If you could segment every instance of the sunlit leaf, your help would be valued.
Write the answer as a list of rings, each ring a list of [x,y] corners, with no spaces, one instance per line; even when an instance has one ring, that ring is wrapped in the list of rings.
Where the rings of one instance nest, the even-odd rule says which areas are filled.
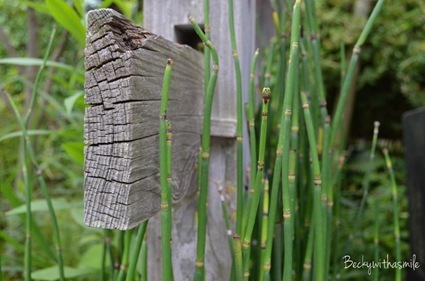
[[[53,133],[57,131],[49,130],[28,130],[27,133],[29,136],[36,135],[48,135]],[[23,132],[21,131],[17,131],[15,132],[9,133],[0,137],[0,142],[11,138],[17,137],[21,137],[23,134]]]
[[[63,148],[69,156],[79,164],[83,165],[84,163],[84,152],[83,154],[84,148],[84,143],[82,142],[69,142],[62,144],[62,146]]]
[[[40,3],[29,1],[20,1],[20,3],[24,5],[32,8],[36,11],[40,13],[44,13],[48,14],[49,12],[49,10],[46,4],[44,3]]]
[[[65,1],[59,0],[46,0],[46,3],[49,9],[50,13],[58,23],[71,33],[78,41],[81,45],[85,46],[85,28],[82,23],[80,18],[76,11],[69,5]]]
[[[40,66],[43,64],[43,60],[41,59],[25,57],[10,57],[8,58],[4,58],[0,59],[0,64],[7,64],[25,66]],[[73,72],[78,71],[73,67],[69,65],[53,61],[47,61],[46,64],[49,67],[54,67]]]
[[[101,270],[102,260],[103,244],[99,243],[98,243],[89,247],[84,254],[80,257],[79,262],[79,266],[89,267],[92,268]],[[111,263],[110,262],[108,258],[107,260],[107,264]]]
[[[39,280],[53,281],[59,279],[59,271],[58,266],[52,266],[54,267],[50,267],[35,271],[32,272],[31,277],[32,279]],[[74,268],[65,266],[64,269],[65,278],[70,279],[68,278],[73,278],[80,277],[95,273],[95,272],[96,271],[91,268],[86,267],[80,268]]]
[[[51,199],[52,203],[54,209],[57,210],[75,208],[82,204],[81,202],[68,202],[63,198],[59,198],[55,199]],[[31,201],[31,208],[32,212],[43,211],[48,211],[48,206],[46,200],[33,200],[35,201]],[[8,215],[25,214],[26,212],[26,205],[24,204],[7,212],[5,213]]]
[[[79,98],[83,96],[84,92],[78,92],[65,99],[64,103],[68,116],[70,116],[75,103],[78,99]]]

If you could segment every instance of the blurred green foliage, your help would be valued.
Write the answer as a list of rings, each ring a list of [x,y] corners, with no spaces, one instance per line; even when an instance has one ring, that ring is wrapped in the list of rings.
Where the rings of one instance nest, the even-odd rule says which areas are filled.
[[[407,0],[405,1],[387,1],[381,15],[378,18],[372,32],[362,50],[361,57],[362,70],[356,86],[359,91],[367,86],[374,86],[378,88],[379,83],[386,83],[386,93],[375,94],[374,98],[379,99],[386,95],[391,95],[391,91],[404,94],[413,107],[425,106],[425,76],[423,75],[425,67],[425,2],[421,0]],[[339,55],[340,43],[345,43],[347,51],[351,54],[351,49],[364,23],[365,18],[353,16],[355,3],[360,1],[343,0],[339,1],[318,1],[319,14],[321,29],[321,38],[325,70],[325,78],[328,89],[335,91],[339,88],[337,82],[340,74]],[[369,92],[378,92],[369,87]],[[371,7],[375,1],[366,1],[362,2],[370,2]]]

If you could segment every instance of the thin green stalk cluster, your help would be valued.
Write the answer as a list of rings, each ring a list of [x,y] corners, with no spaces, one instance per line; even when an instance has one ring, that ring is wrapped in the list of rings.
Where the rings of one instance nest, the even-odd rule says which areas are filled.
[[[243,114],[242,109],[243,105],[242,98],[242,82],[240,64],[237,50],[235,32],[233,5],[233,0],[228,0],[229,25],[229,29],[234,62],[236,83],[236,97],[237,119],[237,153],[236,158],[237,164],[236,168],[237,174],[236,173],[237,185],[237,206],[236,233],[241,234],[242,229],[243,201],[244,196],[243,181]]]
[[[173,280],[172,259],[172,249],[171,245],[172,237],[171,235],[172,231],[172,215],[171,200],[172,196],[171,181],[171,138],[172,138],[170,121],[167,118],[167,114],[169,90],[171,79],[172,67],[173,63],[172,59],[168,59],[164,74],[160,112],[159,146],[160,150],[160,173],[161,195],[161,218],[162,250],[162,277],[164,281],[169,281]]]
[[[247,118],[249,130],[250,146],[251,162],[251,166],[250,170],[251,174],[250,181],[250,187],[254,188],[253,187],[255,178],[255,174],[257,162],[257,144],[255,128],[255,76],[259,52],[258,48],[254,54],[252,63],[250,76],[249,95],[249,104]]]
[[[122,256],[120,267],[120,269],[117,278],[114,280],[120,281],[124,281],[127,273],[127,269],[129,261],[131,248],[131,239],[133,231],[131,230],[126,230],[128,231],[124,231],[124,250]]]
[[[210,49],[213,62],[212,72],[211,73],[208,84],[207,92],[205,96],[203,125],[202,140],[201,139],[202,147],[202,160],[200,172],[200,180],[201,184],[199,192],[198,203],[198,223],[196,259],[194,280],[204,280],[205,276],[205,266],[204,262],[207,218],[207,198],[208,192],[209,170],[210,148],[210,141],[211,119],[212,105],[219,66],[217,52],[210,41],[208,39],[193,18],[189,18],[197,34],[205,45],[206,47]]]
[[[132,245],[133,251],[131,252],[130,263],[129,261],[129,266],[126,277],[125,281],[133,281],[135,278],[136,272],[136,268],[139,256],[142,249],[142,245],[145,237],[148,221],[145,221],[139,225],[137,232],[137,234],[134,247]]]

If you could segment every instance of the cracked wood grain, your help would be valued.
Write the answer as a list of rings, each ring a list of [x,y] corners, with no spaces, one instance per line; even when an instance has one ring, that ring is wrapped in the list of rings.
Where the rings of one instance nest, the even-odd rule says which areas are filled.
[[[101,9],[89,12],[87,18],[87,31],[85,55],[86,63],[85,102],[89,105],[86,109],[84,124],[85,151],[84,188],[85,194],[84,219],[87,226],[123,230],[135,227],[142,221],[155,215],[160,209],[159,160],[159,113],[163,75],[167,59],[172,58],[174,62],[170,91],[169,111],[167,114],[173,126],[173,198],[175,203],[196,190],[196,178],[195,167],[201,132],[203,104],[203,70],[202,55],[189,47],[174,43],[154,34],[132,23],[119,13],[109,9]]]

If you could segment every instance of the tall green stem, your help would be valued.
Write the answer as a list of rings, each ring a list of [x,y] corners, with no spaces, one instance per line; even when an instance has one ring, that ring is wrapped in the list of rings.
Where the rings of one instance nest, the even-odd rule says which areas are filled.
[[[356,230],[359,225],[360,225],[360,221],[362,217],[364,206],[366,202],[366,199],[368,194],[370,182],[370,177],[373,170],[375,154],[379,130],[380,123],[377,121],[374,122],[374,126],[371,149],[369,156],[369,161],[367,167],[366,173],[365,175],[362,183],[363,193],[360,205],[355,219],[355,223],[357,227],[355,227]]]
[[[249,121],[248,127],[249,126],[250,147],[251,161],[251,180],[250,185],[252,188],[254,183],[255,177],[255,173],[257,161],[257,147],[256,143],[255,124],[255,76],[257,63],[259,52],[258,48],[254,54],[251,67],[250,79],[249,92],[249,109],[248,113]]]
[[[267,241],[267,236],[269,212],[269,182],[266,178],[265,181],[264,185],[263,206],[263,216],[261,224],[261,264],[259,270],[259,275],[258,279],[261,281],[264,280],[264,265],[263,267]],[[270,244],[273,241],[269,241]]]
[[[171,237],[172,222],[171,205],[171,197],[172,197],[170,184],[171,182],[171,176],[170,171],[171,161],[169,158],[167,144],[171,138],[171,134],[169,131],[169,124],[167,124],[167,114],[169,90],[170,84],[173,61],[168,58],[164,75],[162,91],[162,95],[159,120],[160,119],[159,141],[160,155],[160,173],[161,195],[161,218],[162,250],[162,279],[165,281],[169,281],[173,280],[172,260]]]
[[[201,186],[199,191],[198,206],[198,221],[197,244],[196,258],[194,280],[200,281],[205,279],[205,266],[204,262],[207,218],[207,200],[208,192],[209,170],[210,148],[210,141],[211,119],[212,105],[219,66],[217,53],[211,42],[207,38],[193,18],[189,18],[196,32],[205,45],[211,50],[212,59],[214,63],[208,85],[207,93],[205,96],[205,100],[203,124],[202,143],[202,154],[201,177]]]
[[[260,138],[258,160],[258,165],[256,175],[255,184],[255,188],[253,196],[249,200],[247,224],[243,239],[243,254],[244,280],[248,280],[249,276],[249,265],[250,255],[248,254],[250,251],[252,234],[254,227],[258,207],[262,188],[262,182],[264,174],[264,163],[267,134],[267,125],[269,105],[270,99],[271,97],[270,88],[264,88],[262,92],[262,98],[263,102],[262,111],[262,117],[260,133]]]
[[[383,151],[387,168],[390,175],[393,204],[393,218],[394,224],[395,246],[395,255],[396,261],[401,261],[400,235],[399,218],[399,211],[398,200],[397,185],[393,168],[390,156],[389,157],[388,149],[384,148]],[[395,281],[401,281],[402,273],[402,269],[398,266],[396,269]]]
[[[146,231],[148,223],[148,221],[144,221],[139,225],[136,238],[135,244],[136,245],[132,246],[133,250],[131,254],[131,256],[128,271],[126,278],[126,281],[133,281],[135,278],[136,268],[138,260],[142,246]]]
[[[313,205],[314,211],[314,235],[315,271],[315,280],[320,281],[325,280],[325,270],[326,254],[324,244],[324,228],[326,225],[325,220],[323,220],[323,212],[321,200],[321,187],[322,181],[321,176],[319,159],[316,144],[316,139],[312,119],[309,108],[309,104],[306,96],[304,92],[301,92],[302,106],[304,110],[304,118],[309,142],[310,154],[313,163],[314,183],[314,201]]]
[[[124,232],[124,248],[122,257],[121,261],[120,270],[118,274],[118,276],[116,280],[121,281],[123,281],[127,273],[127,268],[129,260],[130,251],[132,232],[134,231],[130,230],[128,230]]]
[[[229,0],[228,3],[229,25],[231,44],[233,55],[236,79],[236,92],[237,126],[237,184],[237,208],[236,233],[241,234],[242,227],[243,207],[243,197],[244,199],[243,190],[243,114],[242,109],[243,105],[242,98],[242,89],[241,72],[239,59],[238,55],[236,42],[234,21],[233,0]]]
[[[289,165],[290,143],[291,122],[294,93],[296,88],[298,68],[299,52],[299,45],[300,23],[301,14],[300,13],[301,0],[296,0],[293,9],[293,13],[291,31],[291,43],[290,56],[288,64],[288,70],[286,80],[285,94],[281,122],[281,130],[283,130],[283,137],[282,141],[283,145],[282,150],[282,195],[283,205],[284,233],[285,252],[284,257],[283,280],[292,280],[292,260],[293,256],[292,245],[293,230],[292,225],[293,214],[291,212],[291,199],[289,183]]]
[[[336,135],[338,131],[340,122],[341,122],[343,111],[351,86],[357,62],[361,51],[361,47],[364,43],[371,29],[373,24],[381,10],[385,0],[378,0],[359,37],[353,49],[347,72],[345,77],[341,91],[341,95],[338,101],[337,106],[334,117],[332,123],[332,129],[330,138],[329,147],[332,147],[335,141]]]

